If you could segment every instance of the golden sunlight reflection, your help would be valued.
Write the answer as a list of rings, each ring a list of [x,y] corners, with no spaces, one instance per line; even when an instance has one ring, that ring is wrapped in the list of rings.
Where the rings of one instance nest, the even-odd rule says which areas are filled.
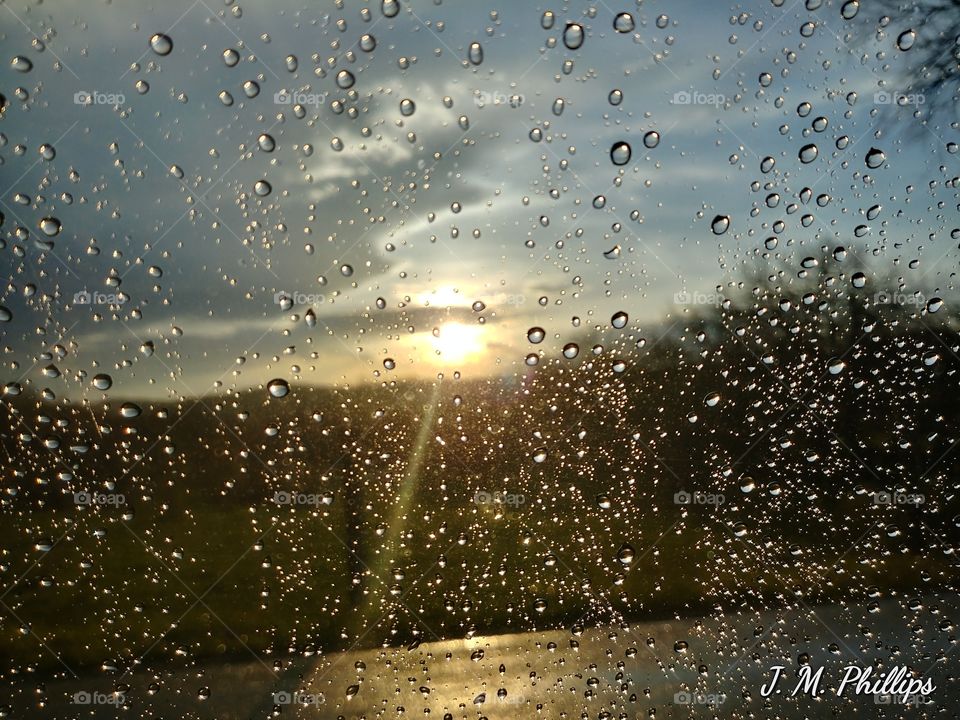
[[[485,338],[486,332],[485,327],[467,325],[457,322],[448,322],[439,326],[432,331],[431,343],[435,360],[445,364],[454,364],[466,362],[477,359],[486,348]]]

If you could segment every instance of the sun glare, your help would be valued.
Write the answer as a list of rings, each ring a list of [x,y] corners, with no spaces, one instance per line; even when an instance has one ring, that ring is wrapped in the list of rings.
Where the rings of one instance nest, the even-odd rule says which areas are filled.
[[[486,348],[483,340],[484,328],[477,326],[470,326],[455,322],[442,324],[431,337],[431,343],[436,359],[445,364],[455,364],[471,360],[480,354]]]

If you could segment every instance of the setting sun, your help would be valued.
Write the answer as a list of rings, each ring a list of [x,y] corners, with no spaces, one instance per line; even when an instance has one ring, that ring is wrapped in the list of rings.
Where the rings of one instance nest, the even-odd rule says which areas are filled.
[[[451,363],[459,363],[470,360],[481,353],[485,347],[483,340],[484,328],[477,326],[470,326],[455,322],[449,322],[442,325],[434,330],[431,339],[431,344],[434,352],[440,361],[446,364]]]

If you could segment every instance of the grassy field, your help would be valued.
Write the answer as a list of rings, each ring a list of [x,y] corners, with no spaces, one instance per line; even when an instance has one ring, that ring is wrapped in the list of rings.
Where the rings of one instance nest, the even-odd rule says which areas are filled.
[[[782,566],[779,549],[766,557],[755,544],[740,540],[719,520],[671,506],[649,517],[642,528],[632,527],[628,518],[614,519],[587,537],[574,516],[540,519],[523,510],[482,505],[444,514],[443,532],[420,533],[412,519],[395,548],[376,543],[389,534],[372,529],[363,540],[366,567],[390,566],[378,578],[366,571],[362,591],[351,596],[349,555],[343,543],[348,531],[337,502],[326,508],[248,508],[225,506],[173,515],[140,514],[126,521],[117,513],[90,511],[49,551],[32,550],[35,567],[9,567],[5,576],[25,575],[4,600],[12,612],[3,620],[0,650],[6,658],[30,659],[38,670],[63,669],[54,654],[73,670],[99,666],[124,668],[142,656],[147,663],[171,659],[285,655],[320,649],[396,644],[481,633],[710,613],[717,606],[730,609],[790,602],[822,602],[842,597],[863,599],[866,587],[911,588],[950,570],[928,558],[891,554],[880,562],[859,562],[854,550],[817,576],[805,563]],[[819,537],[780,537],[776,544],[839,557],[844,548],[825,550]],[[27,534],[8,524],[3,533],[8,555],[29,554]],[[629,566],[617,561],[620,538],[629,537],[636,553]],[[57,539],[65,532],[51,512],[45,539]]]

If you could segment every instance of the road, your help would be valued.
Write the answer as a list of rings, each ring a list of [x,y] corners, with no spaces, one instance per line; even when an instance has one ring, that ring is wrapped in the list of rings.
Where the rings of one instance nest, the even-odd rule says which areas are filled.
[[[858,713],[860,717],[933,717],[954,717],[960,707],[959,652],[953,653],[960,600],[928,598],[920,602],[906,598],[883,598],[870,610],[862,604],[726,615],[722,617],[634,623],[627,627],[592,628],[576,635],[566,630],[423,643],[415,649],[397,648],[357,650],[283,661],[282,672],[274,674],[274,660],[149,671],[140,669],[125,678],[126,718],[215,718],[225,720],[269,717],[278,708],[281,717],[352,720],[403,716],[441,718],[640,718],[738,717],[817,718]],[[37,680],[22,678],[6,689],[7,718],[116,718],[119,708],[110,702],[116,677],[101,676],[44,683],[44,694],[36,693]],[[836,688],[848,665],[868,666],[880,662],[875,675],[902,664],[930,677],[936,687],[924,705],[901,705],[885,696],[836,697]],[[820,697],[790,697],[799,664],[808,662],[813,669],[824,668]],[[787,668],[779,693],[764,699],[759,691],[777,664]],[[87,693],[88,705],[72,702],[77,692]]]

